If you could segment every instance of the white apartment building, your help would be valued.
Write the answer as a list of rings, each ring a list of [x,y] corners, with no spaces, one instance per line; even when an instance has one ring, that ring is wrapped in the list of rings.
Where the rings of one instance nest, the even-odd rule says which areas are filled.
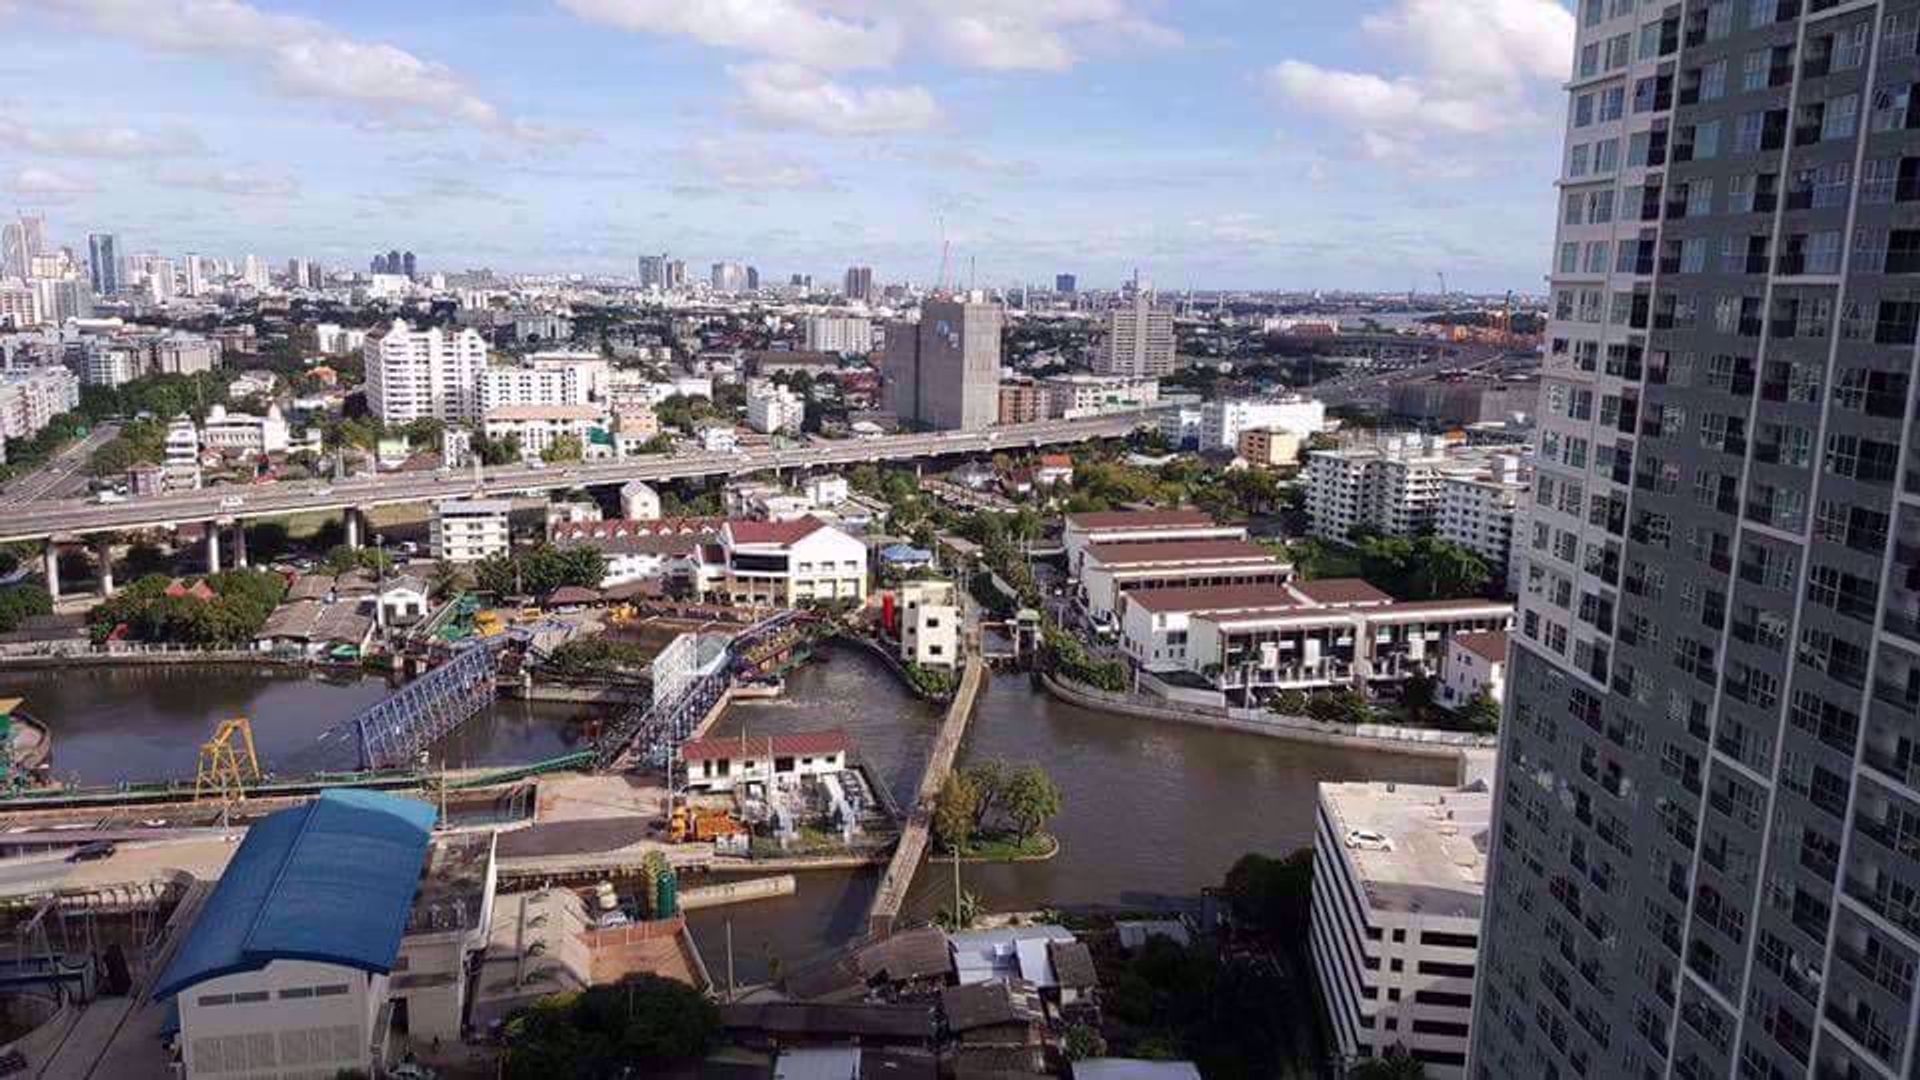
[[[1449,641],[1442,664],[1437,699],[1440,704],[1449,708],[1462,708],[1484,691],[1496,704],[1504,701],[1505,671],[1509,636],[1504,632],[1489,632],[1455,634]]]
[[[1288,431],[1305,437],[1321,432],[1326,428],[1325,405],[1318,401],[1298,394],[1273,400],[1210,401],[1201,406],[1199,449],[1235,452],[1242,431],[1258,428]]]
[[[137,342],[107,338],[89,338],[84,345],[83,381],[87,385],[114,388],[143,376],[147,372],[148,352],[144,345]]]
[[[727,521],[719,532],[726,563],[725,580],[719,585],[729,603],[790,607],[812,600],[847,600],[863,604],[867,594],[867,546],[854,537],[811,516],[789,521]]]
[[[1479,553],[1497,577],[1504,577],[1511,551],[1517,511],[1530,480],[1518,455],[1479,447],[1448,447],[1431,438],[1398,437],[1374,446],[1309,452],[1305,475],[1310,535],[1344,543],[1356,529],[1365,528],[1390,536],[1410,537],[1427,531]]]
[[[194,374],[212,371],[218,365],[222,355],[222,348],[219,342],[198,335],[174,331],[152,342],[152,371],[159,374]]]
[[[317,352],[328,355],[345,355],[360,351],[364,346],[368,336],[367,330],[348,328],[332,323],[321,323],[314,327]]]
[[[803,322],[803,344],[810,351],[846,354],[866,354],[872,352],[874,345],[872,321],[864,317],[842,316],[809,316]]]
[[[612,372],[610,362],[594,353],[569,352],[532,353],[522,365],[489,367],[481,373],[479,387],[481,411],[486,412],[510,406],[578,406],[607,403],[611,398]]]
[[[1158,378],[1145,376],[1068,373],[1040,379],[1039,385],[1046,401],[1045,412],[1048,417],[1070,419],[1110,411],[1153,406],[1159,399]]]
[[[200,431],[201,442],[203,446],[246,455],[260,455],[287,452],[290,444],[289,426],[276,405],[270,405],[265,415],[259,416],[239,412],[229,413],[224,405],[216,404],[210,407]]]
[[[897,589],[900,651],[902,661],[926,667],[952,668],[959,663],[959,645],[960,611],[956,599],[956,587],[952,581],[922,579],[902,583]]]
[[[805,409],[804,401],[789,388],[767,381],[753,381],[748,387],[746,406],[748,426],[757,432],[797,435],[801,432]]]
[[[1171,375],[1175,369],[1176,349],[1173,309],[1156,305],[1153,293],[1140,291],[1121,299],[1108,311],[1106,321],[1107,336],[1103,349],[1096,355],[1095,369],[1102,374],[1154,378]]]
[[[403,320],[397,320],[380,336],[367,338],[363,350],[366,366],[368,404],[375,416],[393,426],[424,418],[453,422],[472,422],[480,416],[479,382],[488,360],[485,340],[472,328],[450,333],[437,328],[415,331]]]
[[[476,562],[495,556],[504,556],[510,551],[510,501],[472,499],[468,500],[447,500],[437,504],[430,524],[429,545],[432,558],[454,562]]]
[[[1353,1062],[1385,1057],[1396,1048],[1421,1063],[1430,1080],[1464,1079],[1481,927],[1492,797],[1485,791],[1390,783],[1321,783],[1317,804],[1312,882],[1310,946],[1322,1000],[1343,1060]]]
[[[55,416],[79,406],[80,382],[69,369],[57,365],[6,372],[0,376],[0,438],[10,441],[30,438],[46,427]]]
[[[1510,564],[1518,511],[1531,485],[1531,477],[1517,454],[1498,454],[1485,461],[1485,467],[1466,472],[1446,471],[1442,475],[1439,502],[1432,528],[1437,536],[1478,553],[1497,577],[1505,578]]]
[[[1199,406],[1183,406],[1168,408],[1161,415],[1159,433],[1169,446],[1175,449],[1199,449],[1203,429],[1204,410]]]
[[[594,445],[594,434],[605,426],[606,418],[599,408],[591,405],[512,406],[493,409],[485,413],[482,423],[483,434],[489,439],[517,438],[523,460],[542,456],[561,438],[572,437],[579,441],[583,456],[587,456]]]
[[[22,329],[39,325],[41,320],[38,293],[23,279],[7,278],[0,280],[0,326]]]
[[[200,458],[201,444],[198,430],[192,420],[182,414],[169,423],[164,443],[164,484],[167,490],[195,490],[201,486],[201,473]]]
[[[657,491],[643,481],[633,480],[622,486],[619,493],[622,518],[630,520],[649,521],[658,519],[661,515],[661,502]]]
[[[1291,576],[1291,565],[1259,545],[1243,539],[1202,539],[1159,542],[1093,543],[1086,549],[1079,574],[1076,599],[1094,624],[1108,624],[1116,618],[1122,594],[1139,590],[1227,585],[1284,585]]]

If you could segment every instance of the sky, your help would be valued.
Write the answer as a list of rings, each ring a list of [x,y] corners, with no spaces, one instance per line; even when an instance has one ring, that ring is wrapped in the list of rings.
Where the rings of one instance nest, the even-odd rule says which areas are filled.
[[[749,262],[771,281],[799,272],[836,282],[846,265],[872,265],[881,281],[934,282],[946,238],[955,282],[999,286],[1076,273],[1084,287],[1112,287],[1136,269],[1162,290],[1286,288],[1433,290],[1441,273],[1453,289],[1543,291],[1574,19],[1557,0],[0,0],[0,207],[45,213],[52,240],[83,250],[87,231],[118,233],[122,250],[306,259],[364,268],[375,251],[413,249],[425,270],[634,274],[638,254],[671,253],[700,275],[715,260]]]

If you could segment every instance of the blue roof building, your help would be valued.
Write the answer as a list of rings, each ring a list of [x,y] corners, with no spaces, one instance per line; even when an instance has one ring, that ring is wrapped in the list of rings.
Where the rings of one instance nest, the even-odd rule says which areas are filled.
[[[241,1071],[276,1076],[279,1067],[330,1073],[337,1068],[366,1068],[385,1040],[388,974],[393,970],[422,879],[436,813],[427,803],[368,791],[331,790],[305,805],[271,814],[251,827],[152,991],[156,999],[174,997],[179,1010],[183,1061],[189,1078]]]
[[[897,543],[883,548],[879,554],[883,563],[895,568],[927,566],[931,565],[934,557],[932,552],[903,543]]]

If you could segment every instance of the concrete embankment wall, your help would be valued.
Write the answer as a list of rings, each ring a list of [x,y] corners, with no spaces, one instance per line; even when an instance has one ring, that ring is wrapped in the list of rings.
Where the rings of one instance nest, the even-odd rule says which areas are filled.
[[[1449,760],[1461,766],[1461,783],[1471,778],[1471,760],[1494,752],[1497,741],[1494,737],[1381,725],[1362,725],[1349,728],[1301,717],[1289,717],[1249,710],[1223,710],[1158,702],[1133,695],[1104,691],[1043,673],[1039,678],[1046,691],[1058,699],[1094,711],[1211,728],[1358,751]]]

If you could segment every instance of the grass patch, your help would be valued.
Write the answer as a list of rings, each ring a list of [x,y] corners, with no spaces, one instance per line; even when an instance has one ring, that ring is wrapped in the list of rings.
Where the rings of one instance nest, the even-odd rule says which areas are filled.
[[[1056,837],[1046,832],[1039,832],[1023,840],[1011,834],[990,834],[974,838],[962,853],[963,860],[986,862],[1048,858],[1057,851],[1059,843]],[[951,855],[938,857],[944,861],[951,861]]]

